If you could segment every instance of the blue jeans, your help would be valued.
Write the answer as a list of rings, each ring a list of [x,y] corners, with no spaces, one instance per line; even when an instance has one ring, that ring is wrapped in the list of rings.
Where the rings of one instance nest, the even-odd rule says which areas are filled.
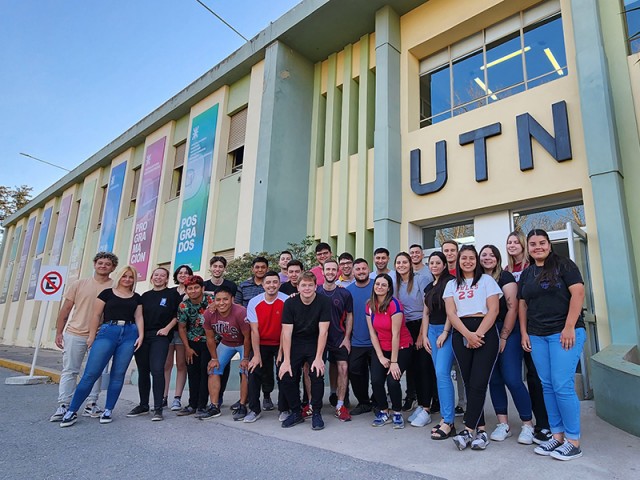
[[[507,339],[504,351],[499,354],[490,382],[490,394],[496,415],[508,415],[508,402],[505,385],[509,390],[522,421],[532,421],[532,410],[531,399],[522,379],[523,351],[521,345],[521,333],[517,324]],[[503,324],[501,322],[496,324],[499,332],[502,330]]]
[[[77,387],[69,408],[73,412],[77,412],[84,401],[89,394],[93,385],[100,377],[109,360],[113,358],[110,374],[110,379],[108,387],[105,408],[110,410],[114,408],[123,387],[125,374],[134,354],[134,344],[138,337],[138,330],[135,323],[122,326],[103,324],[99,329],[94,342],[91,348],[83,376]]]
[[[436,379],[440,405],[440,409],[442,418],[445,423],[453,423],[455,412],[455,393],[453,383],[451,376],[451,370],[454,359],[452,344],[452,338],[451,331],[443,344],[441,349],[437,347],[437,338],[444,332],[444,325],[430,325],[428,329],[428,336],[432,349],[432,356],[436,374]]]
[[[574,383],[576,369],[586,338],[585,328],[575,328],[575,345],[569,350],[564,350],[560,342],[560,333],[546,336],[530,336],[533,360],[539,375],[543,388],[545,404],[547,410],[551,433],[564,433],[565,437],[571,440],[580,440],[580,406]]]

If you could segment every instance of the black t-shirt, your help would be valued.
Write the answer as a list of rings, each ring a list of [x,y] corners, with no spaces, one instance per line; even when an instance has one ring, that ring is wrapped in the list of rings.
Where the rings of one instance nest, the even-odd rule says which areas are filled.
[[[279,291],[285,294],[286,295],[294,295],[292,294],[298,293],[298,291],[297,287],[292,285],[290,281],[289,281],[282,283],[279,289]]]
[[[447,317],[445,305],[444,301],[441,298],[439,303],[434,297],[433,306],[433,310],[429,310],[429,325],[445,325]],[[434,282],[430,282],[424,289],[425,299],[425,305],[426,303],[426,296],[434,287]]]
[[[563,259],[558,272],[558,279],[554,286],[547,281],[540,283],[539,278],[543,268],[532,264],[521,273],[517,298],[525,300],[527,307],[527,330],[530,335],[545,336],[560,333],[565,326],[571,297],[568,287],[580,283],[584,283],[579,270],[575,263],[568,259]],[[576,328],[584,328],[584,322],[581,314],[576,324]]]
[[[232,297],[235,298],[237,291],[237,285],[232,281],[227,279],[223,279],[222,284],[218,286],[218,285],[213,284],[212,280],[208,280],[204,282],[204,291],[211,292],[215,294],[222,285],[228,288],[232,291]]]
[[[302,301],[300,295],[287,299],[284,304],[282,318],[282,324],[293,324],[292,342],[303,343],[317,343],[319,332],[319,322],[330,322],[331,318],[331,301],[325,296],[316,294],[315,298],[309,305],[305,305]]]
[[[137,293],[134,292],[132,297],[128,298],[122,298],[113,293],[113,289],[109,288],[102,291],[98,296],[98,298],[105,302],[104,313],[104,320],[105,322],[125,320],[126,321],[135,321],[135,311],[141,300],[141,296]]]
[[[505,319],[508,312],[507,300],[504,294],[499,300],[499,312],[495,322],[504,322]],[[512,283],[516,283],[515,278],[512,273],[502,270],[501,274],[497,283],[502,290],[505,285]],[[518,323],[516,319],[516,324]]]
[[[156,331],[165,327],[169,324],[172,319],[176,317],[177,308],[183,297],[174,289],[166,288],[162,290],[151,290],[144,293],[141,297],[141,302],[143,309],[144,329]]]

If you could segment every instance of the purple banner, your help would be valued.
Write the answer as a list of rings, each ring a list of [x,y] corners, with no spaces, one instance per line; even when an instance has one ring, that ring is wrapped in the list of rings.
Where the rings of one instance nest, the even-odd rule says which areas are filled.
[[[68,195],[67,197],[63,198],[60,207],[53,243],[51,254],[50,263],[52,265],[59,265],[60,260],[64,243],[64,238],[72,200],[72,195]]]
[[[13,292],[12,301],[18,301],[20,296],[22,284],[24,279],[27,261],[32,240],[36,221],[36,216],[30,218],[28,222],[20,258]]]
[[[140,192],[138,196],[136,219],[129,263],[138,270],[138,281],[146,280],[151,245],[152,241],[160,183],[166,139],[166,136],[147,147],[143,168]]]

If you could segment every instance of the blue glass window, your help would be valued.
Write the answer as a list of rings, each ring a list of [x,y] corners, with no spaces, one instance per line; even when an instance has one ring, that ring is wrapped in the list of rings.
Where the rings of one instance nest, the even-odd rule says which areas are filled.
[[[626,19],[627,29],[627,37],[629,45],[629,53],[636,53],[640,51],[640,0],[624,0],[624,11]]]
[[[425,75],[420,78],[421,113],[421,126],[430,125],[451,117],[451,98],[450,75],[450,68],[448,64]]]
[[[525,54],[528,84],[528,89],[536,86],[567,75],[566,58],[562,25],[560,15],[556,15],[525,28],[524,33]]]

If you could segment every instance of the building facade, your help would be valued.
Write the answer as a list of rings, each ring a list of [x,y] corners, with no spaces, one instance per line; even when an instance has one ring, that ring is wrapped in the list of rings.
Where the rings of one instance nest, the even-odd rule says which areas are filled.
[[[638,273],[640,262],[640,192],[632,187],[640,181],[640,131],[640,65],[631,36],[635,16],[620,14],[634,2],[583,0],[353,0],[306,0],[6,220],[0,268],[0,335],[4,344],[33,345],[37,323],[44,322],[44,346],[54,345],[56,306],[45,317],[42,303],[33,299],[41,265],[68,265],[70,280],[91,274],[93,252],[109,249],[140,270],[139,289],[145,289],[151,268],[186,263],[205,276],[210,255],[238,256],[246,252],[278,250],[309,235],[356,256],[370,257],[374,247],[386,246],[393,254],[416,242],[435,250],[446,237],[477,245],[494,244],[503,250],[509,231],[541,227],[551,231],[555,250],[576,260],[585,278],[588,293],[584,308],[590,337],[579,372],[585,397],[594,392],[599,415],[635,434],[640,434],[636,397],[640,395]]]

